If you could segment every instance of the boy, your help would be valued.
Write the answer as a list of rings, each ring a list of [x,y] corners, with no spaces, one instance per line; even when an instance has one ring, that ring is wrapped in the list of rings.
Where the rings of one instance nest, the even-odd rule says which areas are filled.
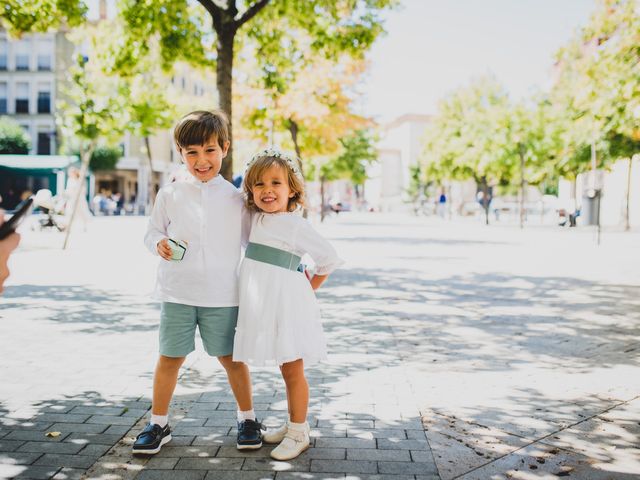
[[[154,376],[153,397],[150,422],[138,436],[133,446],[134,454],[156,454],[171,438],[168,417],[169,404],[177,382],[178,372],[187,355],[195,349],[194,337],[197,324],[205,350],[210,356],[216,356],[225,369],[238,406],[237,449],[256,449],[261,447],[260,423],[256,420],[252,404],[250,374],[245,363],[231,361],[238,308],[237,274],[243,238],[248,238],[250,220],[243,206],[243,194],[218,174],[229,147],[228,121],[222,112],[195,111],[182,118],[174,130],[174,142],[192,178],[164,186],[158,193],[145,238],[147,249],[163,258],[159,265],[155,298],[162,301],[159,337],[160,353]]]

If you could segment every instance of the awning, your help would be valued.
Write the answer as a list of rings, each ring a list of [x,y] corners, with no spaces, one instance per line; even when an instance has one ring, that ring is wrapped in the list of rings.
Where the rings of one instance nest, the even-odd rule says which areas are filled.
[[[16,170],[64,170],[73,165],[78,166],[80,162],[77,156],[45,155],[0,155],[0,168]]]

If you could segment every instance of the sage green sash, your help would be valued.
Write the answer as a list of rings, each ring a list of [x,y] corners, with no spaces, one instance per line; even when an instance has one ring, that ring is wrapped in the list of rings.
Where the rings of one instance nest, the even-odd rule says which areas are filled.
[[[261,262],[266,263],[288,269],[293,271],[297,270],[302,258],[289,252],[265,245],[254,243],[249,243],[245,252],[245,257]]]

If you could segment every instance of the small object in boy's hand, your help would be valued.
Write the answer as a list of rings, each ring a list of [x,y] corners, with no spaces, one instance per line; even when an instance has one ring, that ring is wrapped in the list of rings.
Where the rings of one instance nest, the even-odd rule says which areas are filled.
[[[182,260],[185,254],[187,246],[186,242],[173,240],[174,239],[168,239],[168,244],[171,250],[172,250],[172,254],[171,259],[177,261]]]

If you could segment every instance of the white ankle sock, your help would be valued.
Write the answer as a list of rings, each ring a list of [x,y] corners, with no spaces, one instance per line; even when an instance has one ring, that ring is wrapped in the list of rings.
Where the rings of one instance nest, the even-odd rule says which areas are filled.
[[[296,423],[289,421],[288,426],[291,430],[298,431],[302,432],[307,430],[308,426],[308,424],[306,421],[302,423]]]
[[[160,427],[164,427],[167,425],[168,421],[168,415],[156,415],[152,414],[151,416],[150,423],[159,425]]]
[[[252,409],[247,411],[242,411],[238,410],[237,413],[237,419],[238,421],[251,420],[256,420],[255,411]]]

